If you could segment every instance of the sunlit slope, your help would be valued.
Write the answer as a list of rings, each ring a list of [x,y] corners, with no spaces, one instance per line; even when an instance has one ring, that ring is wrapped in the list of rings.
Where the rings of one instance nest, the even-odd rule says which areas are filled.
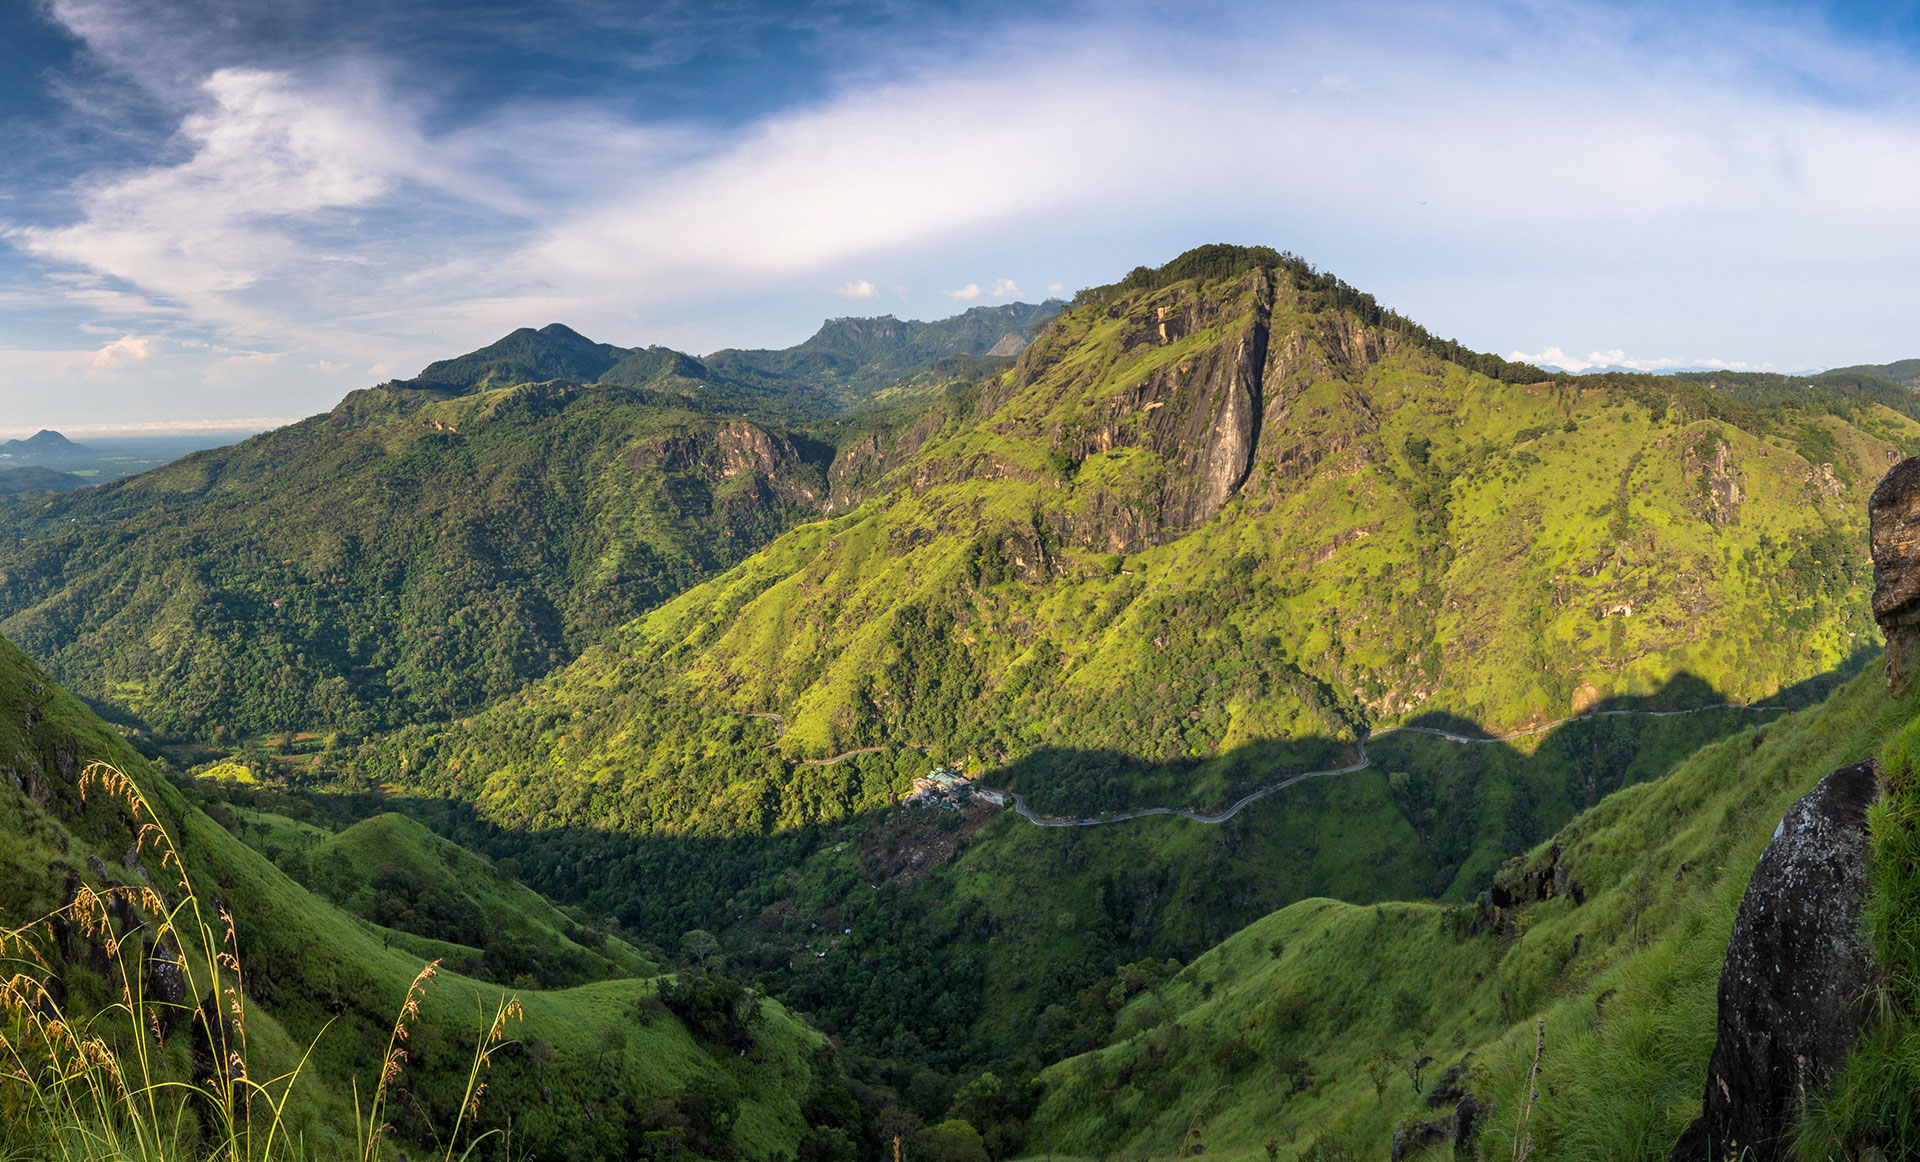
[[[1583,814],[1499,880],[1516,890],[1542,869],[1560,892],[1495,914],[1474,905],[1385,904],[1362,908],[1325,899],[1304,900],[1251,925],[1159,987],[1130,992],[1112,1009],[1110,1046],[1050,1068],[1029,1150],[1089,1156],[1172,1152],[1202,1109],[1209,1155],[1260,1159],[1275,1141],[1281,1157],[1306,1157],[1317,1144],[1357,1157],[1385,1156],[1396,1125],[1452,1114],[1428,1106],[1414,1090],[1404,1064],[1431,1056],[1421,1079],[1424,1092],[1464,1059],[1465,1086],[1483,1101],[1482,1149],[1505,1156],[1521,1115],[1523,1073],[1535,1047],[1534,1020],[1547,1019],[1539,1101],[1527,1122],[1542,1158],[1662,1159],[1697,1112],[1715,1032],[1715,991],[1734,915],[1754,865],[1786,809],[1834,768],[1872,756],[1920,707],[1888,698],[1878,662],[1823,704],[1707,747],[1659,782],[1630,787]]]
[[[368,1092],[391,1023],[423,959],[297,885],[197,809],[189,789],[155,776],[123,742],[8,644],[0,643],[0,750],[9,756],[0,786],[0,924],[19,927],[62,907],[69,868],[95,890],[114,880],[153,883],[173,898],[173,873],[154,849],[131,853],[128,806],[95,788],[83,802],[77,782],[82,767],[95,760],[113,761],[135,777],[176,840],[202,902],[221,900],[232,909],[248,999],[247,1036],[254,1074],[277,1077],[313,1046],[289,1124],[321,1152],[350,1148],[353,1082]],[[482,1127],[512,1125],[515,1140],[532,1153],[627,1158],[634,1143],[691,1099],[728,1105],[734,1120],[703,1148],[762,1156],[795,1152],[807,1126],[800,1110],[814,1086],[819,1038],[769,1002],[757,1002],[748,1047],[693,1032],[655,998],[660,980],[624,979],[553,992],[519,990],[527,1015],[514,1031],[524,1046],[497,1058],[491,1070]],[[433,1146],[432,1125],[451,1126],[473,1046],[503,989],[442,970],[414,1026],[402,1083],[414,1104],[392,1116],[402,1138]],[[85,939],[71,956],[47,947],[71,1013],[86,1014],[119,998],[118,979],[88,968]],[[192,1058],[184,1033],[168,1040],[159,1069],[186,1075]]]
[[[618,647],[634,658],[667,658],[678,697],[786,715],[785,753],[816,757],[883,740],[961,749],[992,765],[1044,747],[1105,748],[1153,761],[1216,755],[1254,739],[1350,738],[1355,728],[1440,712],[1495,731],[1562,717],[1606,697],[1652,695],[1685,673],[1732,701],[1754,701],[1834,667],[1866,647],[1864,493],[1920,426],[1877,403],[1846,416],[1752,409],[1695,387],[1646,381],[1508,383],[1475,373],[1298,285],[1285,267],[1113,292],[1063,313],[1005,376],[984,386],[974,412],[925,442],[886,495],[848,519],[797,529],[739,568],[672,601],[628,629]]]

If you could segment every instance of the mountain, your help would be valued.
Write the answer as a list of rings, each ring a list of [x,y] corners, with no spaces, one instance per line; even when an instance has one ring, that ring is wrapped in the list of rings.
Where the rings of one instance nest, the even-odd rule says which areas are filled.
[[[488,346],[462,356],[432,363],[405,386],[461,394],[493,387],[554,380],[594,382],[629,354],[625,349],[589,340],[563,325],[555,323],[539,329],[521,328]]]
[[[415,725],[383,739],[339,777],[432,797],[407,807],[475,848],[520,861],[534,885],[656,935],[707,925],[777,993],[878,1058],[927,1061],[956,1075],[1009,1063],[1034,1069],[1088,1036],[1072,1010],[1079,993],[1138,959],[1190,958],[1263,914],[1303,898],[1469,900],[1499,867],[1617,789],[1658,777],[1699,745],[1751,726],[1754,712],[1717,704],[1806,705],[1865,663],[1876,639],[1865,597],[1865,491],[1902,453],[1920,449],[1920,422],[1860,386],[1753,398],[1679,377],[1555,377],[1442,341],[1333,278],[1270,250],[1216,247],[1084,294],[1043,328],[1011,368],[836,451],[835,466],[864,465],[865,482],[831,518],[800,525],[730,569],[628,623],[516,697],[456,722]],[[1287,777],[1355,765],[1367,734],[1368,770],[1268,795],[1218,826],[1165,816],[1048,831],[985,806],[919,815],[892,805],[934,763],[954,762],[1062,823],[1147,807],[1214,813]],[[1514,742],[1471,747],[1392,725]],[[1588,710],[1630,711],[1526,734]],[[934,987],[947,1003],[902,1004]]]
[[[688,409],[632,388],[583,389],[562,382],[491,389],[440,401],[404,388],[358,391],[329,413],[111,485],[7,510],[0,524],[0,627],[88,695],[114,704],[150,729],[186,737],[305,730],[361,735],[386,725],[455,712],[504,695],[570,657],[592,637],[753,549],[819,504],[826,493],[825,451],[760,424]]]
[[[0,1150],[23,1157],[55,1155],[65,1109],[92,1110],[89,1086],[116,1094],[101,1057],[108,1054],[142,1100],[111,1108],[121,1135],[137,1121],[153,1134],[147,1156],[194,1157],[197,1136],[220,1133],[216,1108],[186,1084],[212,1084],[205,1023],[192,1010],[239,1013],[231,1035],[252,1077],[285,1102],[282,1129],[324,1156],[356,1151],[356,1112],[375,1090],[397,1013],[410,1025],[386,1119],[400,1149],[441,1151],[456,1135],[475,1053],[507,992],[444,967],[422,985],[423,957],[460,951],[363,922],[305,889],[230,833],[253,830],[199,785],[157,774],[119,737],[4,641],[0,645],[0,922],[11,978],[5,996],[11,1065],[38,1085],[40,1059],[60,1059],[60,1041],[42,1047],[17,1000],[99,1038],[62,1091],[77,1101],[36,1104],[11,1071],[5,1082]],[[863,1126],[823,1039],[777,1006],[696,968],[661,977],[630,947],[572,927],[601,950],[575,966],[595,983],[546,991],[525,980],[511,986],[521,1011],[481,1075],[488,1087],[464,1136],[511,1128],[516,1147],[535,1157],[626,1158],[645,1148],[710,1156],[815,1156],[862,1140]],[[388,863],[433,879],[445,850],[402,827],[374,854],[353,830],[329,838],[318,858],[323,878],[351,892],[385,890]],[[496,868],[456,853],[480,930],[558,915]],[[85,774],[94,761],[113,762],[132,779],[124,786]],[[575,948],[562,940],[537,951],[557,970]],[[132,1016],[117,1009],[124,981],[138,983]],[[408,847],[432,852],[423,863],[408,863]]]
[[[0,466],[44,465],[88,459],[96,455],[91,449],[68,440],[58,432],[43,429],[27,439],[14,439],[0,442]]]
[[[734,561],[860,482],[863,463],[836,463],[836,441],[874,440],[894,419],[833,420],[818,438],[786,420],[835,414],[849,374],[863,384],[888,384],[896,371],[937,394],[951,378],[931,367],[950,352],[978,355],[1041,309],[994,308],[992,325],[905,324],[918,340],[869,345],[892,371],[867,375],[854,352],[834,356],[832,381],[789,367],[774,390],[712,377],[697,359],[661,348],[626,349],[595,343],[560,325],[520,330],[475,353],[430,365],[418,378],[354,392],[330,412],[103,488],[9,511],[0,521],[0,627],[82,692],[159,734],[197,739],[307,730],[351,739],[382,728],[472,710],[568,660],[599,634]]]
[[[819,384],[850,406],[931,365],[950,360],[980,368],[988,365],[966,361],[1017,355],[1041,325],[1059,311],[1063,303],[1053,299],[1041,304],[1016,303],[972,308],[957,316],[931,323],[897,319],[891,315],[829,319],[816,334],[796,347],[780,350],[723,350],[707,356],[703,363],[713,374],[768,385],[799,381]]]

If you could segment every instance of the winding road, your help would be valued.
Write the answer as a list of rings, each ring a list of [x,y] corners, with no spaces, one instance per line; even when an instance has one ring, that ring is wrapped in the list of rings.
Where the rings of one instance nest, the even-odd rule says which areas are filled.
[[[1388,727],[1356,739],[1357,761],[1344,767],[1299,773],[1249,792],[1224,809],[1212,813],[1186,808],[1150,807],[1077,818],[1045,815],[1032,810],[1018,793],[981,784],[982,788],[1004,798],[1016,813],[1035,826],[1051,828],[1100,826],[1155,816],[1175,816],[1206,824],[1224,824],[1253,802],[1311,779],[1358,772],[1371,766],[1365,747],[1369,738],[1378,739],[1394,733],[1418,733],[1460,744],[1485,744],[1505,742],[1542,735],[1572,722],[1619,716],[1665,718],[1719,710],[1759,713],[1785,713],[1788,708],[1719,703],[1687,709],[1662,711],[1620,710],[1591,711],[1550,722],[1542,726],[1498,736],[1474,737],[1432,728],[1405,725]],[[854,749],[825,759],[789,760],[796,766],[829,766],[859,755],[893,749],[884,745]],[[721,711],[773,721],[777,740],[784,735],[784,719],[776,712]],[[925,745],[895,744],[910,749],[929,750]]]
[[[1747,712],[1785,712],[1787,708],[1720,703],[1683,710],[1661,711],[1609,710],[1571,716],[1531,729],[1493,737],[1472,737],[1436,729],[1413,726],[1394,726],[1357,738],[1358,761],[1347,766],[1297,774],[1251,791],[1218,813],[1209,813],[1182,808],[1154,807],[1073,819],[1044,815],[1031,810],[1018,793],[996,789],[1022,818],[1039,827],[1089,827],[1160,815],[1176,816],[1205,824],[1223,824],[1249,804],[1310,779],[1357,772],[1371,765],[1365,748],[1369,737],[1377,739],[1395,733],[1419,733],[1462,744],[1498,743],[1540,735],[1572,722],[1611,716],[1672,717],[1723,709]]]

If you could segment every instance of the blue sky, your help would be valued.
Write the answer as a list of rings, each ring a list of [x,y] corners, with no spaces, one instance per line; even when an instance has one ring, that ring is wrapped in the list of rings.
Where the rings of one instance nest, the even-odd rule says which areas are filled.
[[[0,0],[0,432],[283,419],[323,410],[348,391],[485,343],[517,326],[563,321],[602,341],[693,350],[793,344],[833,314],[945,315],[974,304],[1073,292],[1206,241],[1261,243],[1295,251],[1441,333],[1488,351],[1561,362],[1809,368],[1920,356],[1920,79],[1916,6],[1686,6],[1557,2],[1156,5],[917,2],[448,4],[114,0]]]

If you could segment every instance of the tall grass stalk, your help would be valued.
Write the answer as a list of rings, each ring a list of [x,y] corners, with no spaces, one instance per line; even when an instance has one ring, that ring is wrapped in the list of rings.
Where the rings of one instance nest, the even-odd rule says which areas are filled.
[[[68,903],[22,928],[0,928],[0,1159],[15,1153],[71,1161],[175,1162],[184,1158],[250,1162],[301,1158],[305,1145],[288,1124],[294,1089],[332,1019],[316,1034],[292,1069],[261,1081],[249,1068],[248,1005],[234,917],[219,897],[202,897],[181,855],[180,845],[135,781],[111,765],[95,764],[83,771],[79,791],[125,803],[135,825],[134,857],[150,853],[177,895],[174,904],[155,886],[77,887]],[[403,1044],[439,964],[436,960],[416,974],[393,1026],[370,1103],[354,1110],[361,1162],[376,1162],[389,1129],[381,1117],[405,1055]],[[64,930],[74,945],[103,951],[117,979],[118,997],[95,1013],[67,1012],[51,952]],[[442,1157],[451,1162],[463,1127],[472,1129],[485,1088],[483,1073],[505,1041],[507,1022],[522,1016],[519,1000],[503,995],[475,1047],[467,1085]],[[194,1069],[185,1080],[166,1065],[164,1042],[183,1016],[194,1042]],[[151,996],[148,981],[176,973],[183,1000]],[[469,1141],[462,1159],[490,1134]]]

